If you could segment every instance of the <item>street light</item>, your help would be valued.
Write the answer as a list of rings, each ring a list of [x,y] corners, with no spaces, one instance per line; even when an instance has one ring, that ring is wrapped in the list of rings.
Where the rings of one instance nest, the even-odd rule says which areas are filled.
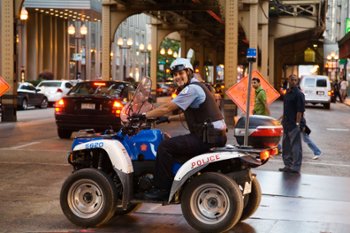
[[[20,20],[24,21],[28,19],[28,12],[25,8],[24,6],[21,10],[20,15]]]
[[[79,29],[79,33],[76,33],[76,30],[74,25],[72,24],[70,24],[68,28],[68,33],[75,41],[73,60],[76,62],[75,71],[76,75],[76,79],[80,79],[81,77],[81,63],[85,58],[85,49],[81,46],[80,40],[84,39],[88,32],[88,30],[85,24],[81,24]],[[85,73],[83,76],[85,77]]]
[[[330,73],[331,75],[331,80],[333,80],[337,79],[338,64],[338,60],[339,58],[337,54],[334,53],[336,52],[333,52],[327,56],[327,63],[326,65],[328,69],[328,77]],[[334,72],[334,77],[333,75]]]
[[[117,45],[118,45],[120,49],[121,57],[122,59],[122,51],[125,50],[129,50],[133,44],[133,42],[132,38],[128,38],[128,39],[119,37],[117,41]],[[130,64],[126,64],[127,59],[126,58],[126,52],[124,52],[123,60],[123,80],[126,80],[126,74],[127,72],[126,67],[128,66],[125,66]]]
[[[160,55],[159,62],[159,71],[161,71],[162,79],[166,79],[170,74],[170,70],[169,66],[173,60],[177,58],[178,56],[178,55],[177,51],[174,51],[171,47],[165,46],[167,47],[162,47],[159,52],[161,56]]]
[[[145,69],[145,76],[149,76],[148,72],[148,68],[149,62],[146,62],[150,59],[149,58],[148,54],[151,52],[152,48],[151,44],[149,44],[147,45],[147,49],[146,49],[144,44],[142,42],[139,46],[139,50],[140,52],[145,54],[145,63],[144,61]]]

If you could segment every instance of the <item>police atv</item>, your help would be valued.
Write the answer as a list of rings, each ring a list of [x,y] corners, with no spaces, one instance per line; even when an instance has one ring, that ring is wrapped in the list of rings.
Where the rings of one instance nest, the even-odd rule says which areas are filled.
[[[167,134],[154,127],[157,119],[151,120],[142,120],[131,115],[149,110],[153,107],[148,100],[150,94],[151,80],[146,78],[141,81],[130,103],[126,105],[122,111],[122,119],[125,123],[118,133],[108,131],[103,134],[89,134],[76,137],[73,141],[72,149],[68,156],[68,162],[73,166],[73,172],[65,181],[62,187],[60,195],[60,204],[64,214],[73,223],[82,227],[96,227],[108,223],[113,216],[128,214],[137,208],[141,203],[150,202],[166,205],[175,204],[180,204],[185,218],[192,227],[201,232],[220,232],[229,230],[238,222],[250,217],[258,207],[261,199],[261,188],[255,175],[251,173],[251,168],[257,167],[267,162],[274,149],[264,149],[242,148],[238,146],[228,146],[221,148],[213,148],[210,152],[196,156],[184,163],[174,166],[174,179],[167,201],[145,200],[139,196],[153,187],[153,174],[158,145],[163,140],[167,140]]]

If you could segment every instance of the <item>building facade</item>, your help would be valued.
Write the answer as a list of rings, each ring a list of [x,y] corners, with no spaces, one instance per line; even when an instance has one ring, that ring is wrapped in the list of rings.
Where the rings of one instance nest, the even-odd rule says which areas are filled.
[[[350,39],[347,39],[350,29],[347,31],[347,21],[349,24],[350,16],[350,0],[328,0],[327,10],[326,17],[326,29],[324,33],[324,56],[327,73],[331,78],[332,80],[345,78],[350,81]],[[347,49],[348,51],[341,51]]]

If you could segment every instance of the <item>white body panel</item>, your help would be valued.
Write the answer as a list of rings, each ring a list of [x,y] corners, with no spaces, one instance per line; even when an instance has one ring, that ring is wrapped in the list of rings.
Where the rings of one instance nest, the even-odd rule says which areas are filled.
[[[175,181],[179,181],[187,174],[192,170],[202,166],[205,165],[216,162],[229,159],[241,157],[246,156],[246,154],[240,152],[234,151],[222,151],[218,152],[215,152],[203,154],[197,156],[192,158],[182,165],[179,170],[178,170],[174,179]]]
[[[125,148],[119,141],[115,140],[105,140],[101,139],[103,140],[96,140],[80,144],[74,147],[73,151],[83,150],[90,149],[99,148],[104,149],[107,153],[109,157],[114,168],[124,173],[131,173],[133,172],[133,168],[131,160]]]

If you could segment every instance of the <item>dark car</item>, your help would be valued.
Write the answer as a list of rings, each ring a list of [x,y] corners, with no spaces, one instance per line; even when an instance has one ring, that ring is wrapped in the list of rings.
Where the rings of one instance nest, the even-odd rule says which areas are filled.
[[[77,83],[64,97],[55,103],[55,117],[57,126],[58,136],[61,138],[70,138],[72,133],[72,132],[84,129],[92,129],[97,132],[102,132],[108,129],[119,130],[121,126],[120,113],[123,107],[131,98],[135,90],[134,86],[130,82],[116,81],[87,81]]]
[[[44,94],[40,93],[39,94],[40,89],[38,89],[33,85],[31,83],[25,82],[21,82],[18,87],[17,90],[17,108],[25,110],[27,109],[31,106],[42,108],[47,108],[48,104],[48,100],[46,96]]]

